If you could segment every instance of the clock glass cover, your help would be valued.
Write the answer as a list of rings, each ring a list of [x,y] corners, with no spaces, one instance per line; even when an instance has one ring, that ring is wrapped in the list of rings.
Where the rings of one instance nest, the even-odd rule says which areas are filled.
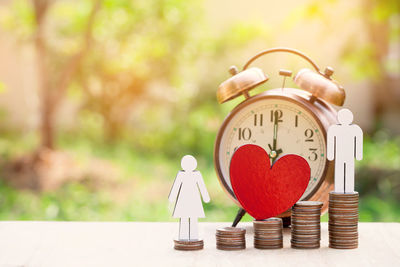
[[[229,177],[229,168],[230,160],[235,150],[240,146],[246,144],[255,144],[264,148],[268,153],[273,161],[283,154],[296,154],[301,156],[307,160],[311,169],[311,175],[309,184],[301,199],[306,199],[316,188],[319,184],[324,173],[326,162],[326,145],[323,131],[315,116],[307,109],[293,101],[272,97],[270,98],[262,98],[245,106],[233,115],[223,130],[218,153],[220,171],[227,187],[229,187],[232,195],[232,189]]]

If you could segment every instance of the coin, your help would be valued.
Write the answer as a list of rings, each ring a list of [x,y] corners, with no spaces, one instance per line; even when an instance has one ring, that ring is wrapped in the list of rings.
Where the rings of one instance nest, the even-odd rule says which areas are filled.
[[[320,220],[321,210],[323,203],[314,201],[299,201],[292,207],[291,224],[291,248],[308,249],[319,248],[320,246],[321,233]]]
[[[204,243],[202,239],[198,240],[176,240],[175,238],[174,243],[174,248],[177,250],[188,251],[199,250],[203,249],[204,245]]]
[[[216,245],[217,249],[224,250],[238,250],[245,249],[246,247],[245,236],[246,230],[242,228],[234,227],[224,227],[222,228],[218,228],[216,231]]]
[[[344,201],[349,200],[358,199],[359,197],[358,193],[344,193],[334,192],[330,192],[329,198],[335,199],[346,200]]]
[[[331,192],[329,195],[329,212],[328,210],[329,218],[328,228],[329,234],[329,247],[333,248],[342,249],[353,249],[358,247],[358,222],[359,218],[358,209],[359,196],[358,192],[350,193],[341,193]]]
[[[299,201],[294,204],[294,207],[312,207],[310,208],[318,207],[322,207],[323,203],[318,201]]]
[[[265,220],[257,220],[253,221],[254,233],[254,247],[258,249],[276,249],[283,248],[283,236],[282,231],[283,227],[282,218],[270,218]]]
[[[256,248],[261,249],[278,249],[283,248],[283,245],[278,245],[264,246],[260,245]]]
[[[226,251],[232,250],[230,251],[235,250],[241,250],[246,248],[246,246],[237,246],[233,247],[223,246],[217,245],[216,248],[220,250],[228,250]]]
[[[313,249],[320,248],[320,244],[319,243],[317,244],[318,243],[312,244],[300,244],[300,245],[293,243],[291,243],[291,247],[297,249]]]

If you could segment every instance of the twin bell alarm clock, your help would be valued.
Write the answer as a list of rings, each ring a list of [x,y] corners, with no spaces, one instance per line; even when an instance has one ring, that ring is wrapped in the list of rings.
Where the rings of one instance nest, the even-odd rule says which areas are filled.
[[[218,132],[215,143],[214,152],[214,163],[218,178],[224,190],[228,195],[240,208],[232,226],[237,224],[245,213],[237,199],[231,185],[229,169],[232,156],[237,148],[246,144],[254,144],[260,146],[268,153],[272,163],[280,156],[286,154],[294,154],[299,155],[306,159],[311,169],[311,176],[306,190],[299,200],[320,201],[324,203],[322,210],[326,212],[328,204],[328,194],[333,188],[334,162],[327,160],[326,154],[327,130],[330,125],[337,123],[336,118],[337,112],[331,105],[342,106],[345,99],[344,88],[331,78],[334,71],[328,66],[323,72],[314,61],[300,51],[288,48],[273,48],[258,53],[248,61],[240,72],[234,66],[230,68],[230,72],[233,76],[221,83],[217,91],[217,99],[221,104],[244,95],[244,101],[239,104],[227,115]],[[252,65],[257,59],[272,53],[288,53],[301,58],[311,65],[311,69],[305,68],[300,70],[293,78],[298,88],[281,88],[271,89],[258,94],[252,95],[251,90],[269,81],[268,75],[261,69]],[[283,219],[285,225],[290,224],[290,209],[278,215]],[[292,76],[292,72],[283,69],[278,72],[285,78]]]

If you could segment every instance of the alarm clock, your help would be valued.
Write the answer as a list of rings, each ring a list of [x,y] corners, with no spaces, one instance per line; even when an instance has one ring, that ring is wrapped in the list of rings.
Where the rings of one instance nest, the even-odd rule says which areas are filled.
[[[331,105],[342,106],[345,99],[344,88],[331,78],[334,69],[328,67],[322,72],[315,62],[303,53],[297,50],[288,48],[275,48],[265,50],[257,54],[248,61],[240,72],[234,66],[230,68],[230,72],[233,76],[221,84],[217,91],[217,98],[219,103],[223,103],[243,95],[246,99],[239,104],[228,114],[218,132],[214,148],[214,163],[218,178],[224,190],[228,195],[240,208],[232,226],[237,224],[245,213],[237,199],[232,189],[229,172],[230,161],[233,154],[238,147],[245,144],[255,144],[264,148],[268,153],[272,163],[284,154],[297,154],[306,159],[311,169],[311,176],[306,190],[300,200],[323,201],[323,213],[327,210],[329,193],[333,188],[334,162],[326,160],[327,129],[331,125],[336,123],[337,112]],[[282,88],[271,89],[255,95],[251,95],[250,91],[256,87],[268,81],[268,76],[259,68],[250,66],[256,59],[269,54],[278,52],[289,53],[300,57],[308,62],[314,69],[302,69],[294,76],[294,82],[299,88],[285,88],[283,83]],[[290,224],[290,210],[278,215],[283,218],[285,226]],[[285,78],[291,76],[291,71],[280,69],[279,74]]]

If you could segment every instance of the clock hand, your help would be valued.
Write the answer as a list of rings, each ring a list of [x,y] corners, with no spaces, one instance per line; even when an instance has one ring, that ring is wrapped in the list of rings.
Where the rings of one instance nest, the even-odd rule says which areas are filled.
[[[272,164],[273,163],[274,163],[281,153],[283,153],[283,150],[282,149],[278,149],[275,151],[276,150],[271,150],[269,154],[270,158],[274,159],[273,160]]]
[[[274,122],[273,143],[272,147],[274,151],[276,151],[277,139],[278,122],[278,113],[279,112],[275,111],[274,116]]]
[[[282,149],[278,149],[274,152],[276,152],[276,160],[279,156],[283,151]]]
[[[276,149],[276,151],[278,154],[283,152],[284,151],[280,148],[278,149]],[[269,149],[272,151],[273,149],[271,145],[272,144],[268,144]]]
[[[275,111],[274,114],[274,123],[273,136],[273,140],[272,147],[269,143],[268,146],[270,149],[271,150],[269,155],[272,161],[272,165],[274,163],[278,155],[278,152],[276,148],[277,144],[277,135],[279,118],[277,117],[279,116],[278,111]],[[282,151],[283,150],[279,149],[279,153],[282,153]]]

